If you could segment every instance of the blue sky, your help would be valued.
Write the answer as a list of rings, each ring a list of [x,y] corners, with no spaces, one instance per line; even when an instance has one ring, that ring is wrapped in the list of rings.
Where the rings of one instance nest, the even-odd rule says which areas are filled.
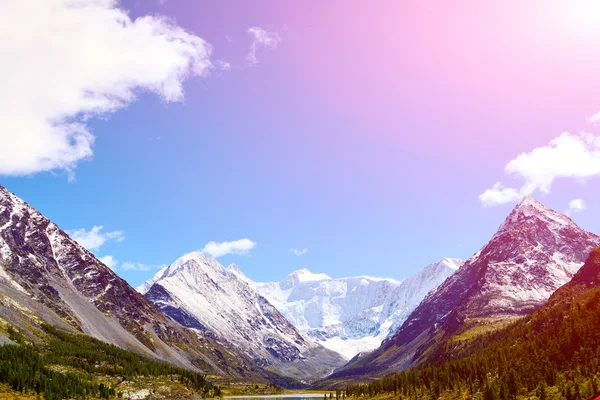
[[[163,2],[106,4],[129,11],[130,18],[160,14],[171,18],[170,23],[210,43],[212,68],[197,77],[191,72],[179,78],[185,94],[171,102],[152,82],[133,87],[135,97],[124,100],[117,108],[91,112],[91,119],[60,111],[85,125],[94,138],[93,155],[76,161],[68,169],[32,167],[31,173],[15,173],[0,165],[0,182],[67,231],[103,227],[99,233],[111,234],[93,250],[99,257],[113,256],[116,271],[135,287],[184,253],[204,248],[207,243],[249,239],[256,245],[245,254],[228,254],[218,258],[224,265],[234,262],[253,280],[279,280],[293,270],[304,268],[334,276],[365,275],[405,278],[427,264],[445,257],[469,258],[489,239],[530,183],[538,184],[531,194],[557,211],[565,211],[573,199],[584,199],[585,208],[571,217],[589,231],[600,232],[596,165],[600,146],[592,140],[582,152],[590,157],[577,171],[549,171],[554,180],[547,193],[539,187],[548,159],[569,165],[569,154],[558,152],[542,157],[551,140],[570,130],[575,138],[583,129],[596,139],[597,126],[586,120],[600,109],[594,68],[583,69],[550,60],[543,75],[537,69],[548,54],[534,53],[513,72],[471,51],[478,46],[428,29],[429,12],[416,9],[423,21],[423,43],[416,43],[389,20],[392,2],[358,11],[341,1],[325,6],[313,1],[291,10],[276,2],[258,2],[251,5],[167,0]],[[600,59],[565,46],[554,48],[572,60],[599,65]],[[247,30],[257,26],[276,42],[256,42],[256,63],[247,57],[255,37]],[[140,51],[136,74],[154,69],[153,46],[146,54]],[[478,33],[500,38],[504,24],[487,25],[484,14]],[[530,154],[542,148],[508,175],[504,167],[522,153]],[[474,18],[475,3],[464,2],[464,13],[456,16],[456,23]],[[494,190],[496,207],[484,207],[479,197],[487,189]],[[499,49],[505,62],[525,50],[508,46]],[[18,140],[18,129],[0,136],[0,144]],[[31,93],[49,100],[58,92],[41,88]],[[111,71],[116,62],[104,55],[95,60]],[[568,85],[561,83],[577,72],[584,76]],[[515,193],[490,189],[499,181]],[[581,33],[597,47],[596,32]],[[40,73],[46,81],[54,78],[51,68]],[[439,55],[452,50],[450,58],[439,64]],[[289,249],[308,250],[298,257]],[[372,29],[379,17],[383,29]],[[409,18],[402,9],[394,17]],[[70,110],[89,112],[76,104]],[[550,37],[541,21],[539,31]],[[370,17],[361,25],[361,14]],[[73,52],[75,58],[90,55]]]

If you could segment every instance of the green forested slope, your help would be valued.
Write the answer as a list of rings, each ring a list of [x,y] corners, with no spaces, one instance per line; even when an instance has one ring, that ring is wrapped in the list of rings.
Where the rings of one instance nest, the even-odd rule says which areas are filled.
[[[25,393],[34,393],[47,399],[92,398],[105,398],[122,397],[121,387],[131,387],[130,383],[140,379],[146,380],[160,377],[165,382],[171,382],[174,386],[179,385],[205,396],[220,395],[220,389],[207,380],[200,374],[163,362],[150,359],[83,335],[76,335],[59,331],[45,324],[44,329],[48,334],[45,346],[35,346],[24,343],[23,337],[10,328],[8,332],[11,340],[20,344],[0,346],[0,383],[8,384],[13,390]]]

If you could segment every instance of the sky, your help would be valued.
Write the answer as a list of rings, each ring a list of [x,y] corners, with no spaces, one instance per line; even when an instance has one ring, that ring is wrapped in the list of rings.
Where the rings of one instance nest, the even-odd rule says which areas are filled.
[[[199,1],[26,0],[0,5],[0,104],[5,116],[0,134],[0,182],[60,226],[135,287],[187,252],[200,250],[226,264],[235,263],[255,281],[276,281],[300,267],[337,277],[367,275],[401,279],[444,257],[470,258],[488,240],[521,197],[531,195],[557,211],[566,212],[583,228],[600,234],[600,4],[594,1],[395,1]]]

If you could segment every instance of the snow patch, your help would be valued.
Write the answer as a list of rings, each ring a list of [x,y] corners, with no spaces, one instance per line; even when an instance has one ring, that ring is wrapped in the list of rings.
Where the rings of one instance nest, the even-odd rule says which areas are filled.
[[[141,285],[136,288],[137,291],[142,294],[146,294],[153,284],[159,280],[165,273],[168,268],[168,265],[160,270],[150,279],[145,282]]]

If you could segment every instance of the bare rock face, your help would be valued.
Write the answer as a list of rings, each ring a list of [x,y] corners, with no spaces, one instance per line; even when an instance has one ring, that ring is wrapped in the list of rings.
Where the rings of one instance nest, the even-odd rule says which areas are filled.
[[[440,286],[429,294],[394,335],[385,341],[379,349],[355,362],[349,364],[333,375],[332,379],[349,380],[362,375],[375,377],[406,368],[426,359],[432,354],[432,349],[446,337],[482,321],[509,319],[528,314],[545,303],[554,292],[573,278],[593,249],[600,245],[600,236],[584,231],[566,216],[549,209],[531,197],[527,197],[515,207],[489,242]]]
[[[216,340],[214,332],[208,330],[199,334],[186,328],[162,312],[57,226],[29,205],[0,185],[0,321],[8,321],[36,342],[41,334],[40,323],[45,322],[63,329],[86,334],[115,345],[189,368],[209,373],[278,379],[278,375],[261,369],[247,357],[228,348]]]

